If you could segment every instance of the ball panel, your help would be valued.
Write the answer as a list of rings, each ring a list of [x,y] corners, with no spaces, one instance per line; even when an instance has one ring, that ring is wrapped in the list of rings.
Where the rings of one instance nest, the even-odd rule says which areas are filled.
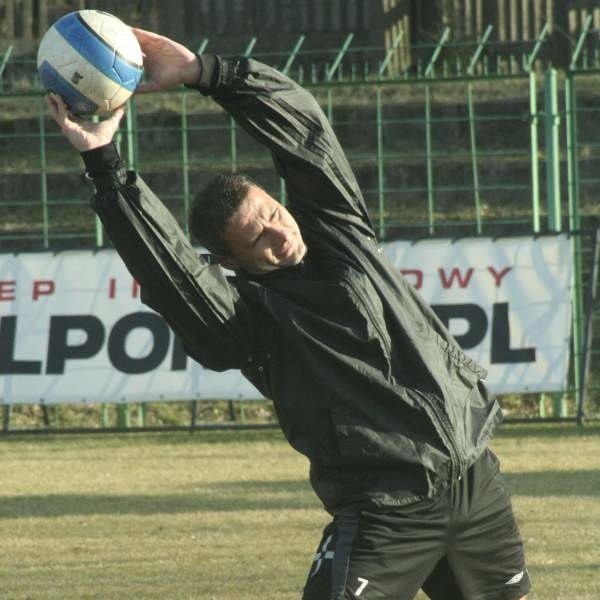
[[[105,12],[94,10],[83,10],[78,13],[83,22],[111,47],[116,48],[118,55],[124,60],[138,67],[142,67],[143,59],[141,49],[137,39],[129,27],[118,18]]]
[[[47,61],[43,61],[39,68],[39,73],[45,88],[50,90],[62,97],[65,102],[73,112],[83,115],[89,115],[94,114],[98,111],[100,107],[73,86],[52,67]]]
[[[76,14],[71,13],[57,22],[54,26],[63,38],[80,54],[83,59],[92,64],[107,77],[126,87],[132,92],[135,88],[135,81],[139,68],[130,64],[118,56],[114,48],[109,46]]]
[[[117,108],[122,105],[128,100],[131,95],[125,88],[121,87],[117,87],[113,96],[107,99],[108,105],[107,111],[109,112]]]
[[[57,93],[62,97],[73,112],[83,115],[107,113],[118,107],[128,99],[134,86],[123,86],[118,74],[113,72],[113,77],[108,77],[83,58],[80,54],[74,52],[71,46],[54,28],[47,33],[48,45],[47,51],[43,52],[44,48],[40,46],[39,58],[43,60],[38,66],[41,81],[44,88],[49,89]]]
[[[67,14],[56,22],[47,32],[40,43],[37,61],[43,87],[52,90],[61,95],[72,111],[78,114],[102,114],[112,111],[127,100],[138,85],[143,73],[141,51],[138,42],[131,30],[117,18],[101,11],[87,10]],[[124,48],[128,53],[128,44],[125,40],[132,38],[139,54],[140,64],[135,64],[123,58],[120,51]],[[100,34],[102,30],[119,39],[114,39],[115,49]],[[123,34],[123,39],[116,35],[120,29]],[[87,21],[81,16],[87,13]],[[91,30],[91,25],[100,31]],[[110,23],[105,30],[104,23]]]
[[[53,26],[46,33],[42,39],[39,48],[37,58],[38,68],[45,61],[49,62],[58,70],[68,67],[70,65],[75,65],[80,59],[79,53],[73,51],[72,47],[67,43]]]
[[[111,78],[105,76],[102,72],[97,70],[92,64],[85,62],[80,62],[77,71],[78,77],[76,85],[77,89],[80,93],[94,102],[99,107],[95,114],[102,114],[111,111],[119,105],[110,104],[110,100],[120,91],[124,102],[131,96],[132,91],[124,87],[117,81]],[[81,112],[75,106],[73,110],[79,114],[92,114]]]

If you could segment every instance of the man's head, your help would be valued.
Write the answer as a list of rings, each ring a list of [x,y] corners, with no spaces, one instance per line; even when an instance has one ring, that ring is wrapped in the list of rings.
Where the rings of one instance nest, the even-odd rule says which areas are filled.
[[[192,235],[212,252],[219,256],[221,264],[230,269],[242,269],[250,273],[259,274],[298,264],[306,254],[306,248],[296,221],[284,207],[245,175],[219,175],[195,197],[189,216],[189,225]]]

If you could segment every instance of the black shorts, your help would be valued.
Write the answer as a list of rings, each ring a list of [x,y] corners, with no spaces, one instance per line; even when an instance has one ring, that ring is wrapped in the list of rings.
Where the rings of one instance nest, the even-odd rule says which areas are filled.
[[[465,476],[438,498],[426,500],[387,512],[344,510],[336,514],[333,521],[326,527],[307,578],[303,600],[412,600],[421,588],[432,600],[518,600],[530,590],[530,580],[526,569],[522,542],[513,513],[510,497],[500,473],[497,460],[491,451],[486,451],[469,470]]]

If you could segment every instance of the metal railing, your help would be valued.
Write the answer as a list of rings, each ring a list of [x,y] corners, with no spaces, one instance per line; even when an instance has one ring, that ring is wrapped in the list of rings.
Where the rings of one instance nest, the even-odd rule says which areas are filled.
[[[587,39],[593,33],[589,16],[573,53],[570,67],[566,73],[540,68],[537,60],[549,34],[546,26],[525,54],[492,53],[489,27],[477,42],[452,45],[450,29],[444,30],[437,44],[412,49],[419,58],[413,68],[400,68],[395,56],[402,41],[401,32],[388,48],[353,48],[350,33],[339,47],[317,60],[301,35],[287,54],[253,55],[256,39],[250,38],[241,52],[277,66],[312,90],[324,107],[353,164],[381,238],[497,234],[512,232],[571,231],[574,254],[572,365],[569,397],[575,399],[575,408],[568,409],[565,393],[552,398],[554,417],[584,416],[594,381],[589,381],[598,353],[593,334],[597,242],[582,234],[600,214],[596,187],[600,180],[590,166],[598,157],[598,136],[587,135],[596,107],[590,102],[589,83],[600,75],[600,56],[587,50]],[[101,226],[86,207],[91,190],[81,182],[81,165],[47,115],[40,89],[17,91],[7,85],[0,97],[0,252],[102,246],[105,242]],[[245,134],[209,100],[185,89],[133,98],[118,141],[130,167],[141,171],[182,223],[195,189],[216,170],[250,171],[268,190],[285,200],[283,184],[274,178],[269,155],[250,143]],[[199,51],[211,50],[207,39],[200,44]],[[546,414],[546,403],[540,400],[540,415]]]

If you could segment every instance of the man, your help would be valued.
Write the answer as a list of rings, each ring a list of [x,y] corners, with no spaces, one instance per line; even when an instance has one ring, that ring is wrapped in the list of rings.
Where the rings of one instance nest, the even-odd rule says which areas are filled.
[[[243,176],[220,176],[198,195],[190,215],[190,230],[237,275],[230,278],[198,257],[175,221],[136,173],[126,172],[111,141],[123,111],[98,124],[75,119],[57,96],[47,99],[52,115],[81,155],[97,190],[92,202],[116,248],[141,286],[143,300],[162,314],[181,338],[188,354],[206,367],[219,370],[237,368],[274,403],[282,429],[292,446],[309,458],[311,484],[333,519],[325,530],[307,578],[303,600],[377,599],[410,600],[421,587],[433,599],[524,599],[530,584],[509,496],[487,444],[501,417],[499,406],[484,387],[485,371],[465,356],[430,308],[381,254],[357,182],[334,133],[312,95],[279,72],[249,58],[226,60],[210,55],[197,56],[171,39],[134,29],[143,49],[145,69],[150,79],[139,91],[160,90],[183,84],[213,98],[251,134],[271,151],[276,169],[286,183],[289,211],[259,186]]]

